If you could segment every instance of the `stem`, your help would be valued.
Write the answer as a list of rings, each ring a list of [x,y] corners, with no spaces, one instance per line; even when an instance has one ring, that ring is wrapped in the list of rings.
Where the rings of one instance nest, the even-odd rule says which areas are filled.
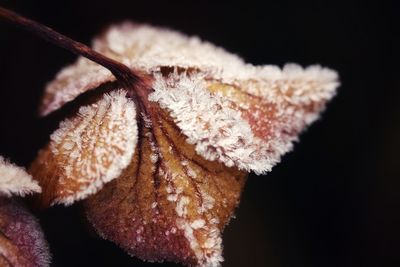
[[[0,6],[0,19],[4,19],[6,21],[19,26],[26,30],[31,32],[47,41],[72,52],[73,53],[87,58],[101,65],[111,71],[114,76],[127,87],[128,91],[129,92],[139,84],[143,84],[144,82],[140,75],[136,71],[132,70],[125,65],[101,54],[95,51],[89,47],[66,36],[55,31],[49,27],[20,15],[12,11]],[[141,96],[143,92],[135,92],[140,94]]]

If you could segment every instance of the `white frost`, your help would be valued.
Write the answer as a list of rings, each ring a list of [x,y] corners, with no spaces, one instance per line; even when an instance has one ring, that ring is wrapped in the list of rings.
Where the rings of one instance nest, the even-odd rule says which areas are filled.
[[[76,62],[76,63],[61,70],[57,75],[55,80],[47,84],[46,89],[46,94],[42,104],[40,112],[44,116],[61,107],[65,103],[70,101],[82,93],[90,89],[96,88],[104,82],[111,81],[115,79],[110,71],[100,65],[80,56]]]
[[[203,74],[206,78],[234,84],[248,80],[258,80],[273,84],[281,85],[289,81],[310,81],[309,88],[314,87],[313,97],[318,97],[330,95],[338,85],[336,72],[316,66],[311,66],[305,70],[294,64],[290,64],[282,69],[276,66],[271,65],[255,66],[245,62],[242,58],[208,42],[202,40],[196,36],[187,36],[179,32],[163,28],[127,22],[112,27],[102,36],[94,40],[93,48],[105,55],[123,63],[131,68],[138,69],[151,75],[160,71],[160,67],[176,67],[195,70]],[[48,84],[42,107],[42,115],[48,114],[62,106],[63,104],[72,100],[81,93],[94,88],[103,83],[115,79],[107,69],[80,57],[75,64],[69,66],[60,71],[55,80]],[[327,91],[319,89],[319,82],[323,82],[326,86]],[[304,90],[297,90],[301,94]],[[312,95],[308,91],[306,95]],[[263,92],[268,94],[267,89]],[[301,88],[308,89],[307,86]]]
[[[60,188],[61,192],[64,184],[68,183],[68,180],[74,180],[80,184],[80,189],[76,192],[67,192],[67,196],[56,199],[54,203],[63,203],[67,205],[72,204],[74,201],[86,198],[88,195],[96,193],[106,183],[118,177],[121,173],[129,164],[133,155],[137,144],[138,132],[136,120],[136,111],[134,103],[126,97],[126,91],[120,90],[106,95],[99,101],[91,105],[80,108],[78,115],[71,119],[68,119],[60,123],[60,128],[51,135],[51,151],[57,157],[62,157],[57,161],[61,166],[63,172],[59,179]]]
[[[40,193],[41,189],[37,182],[38,181],[33,180],[31,176],[24,169],[13,164],[7,161],[0,155],[0,195],[7,196],[15,195],[22,196],[36,192],[36,193]]]
[[[235,107],[236,102],[228,96],[212,93],[208,90],[205,74],[189,74],[185,72],[178,74],[177,68],[165,78],[160,74],[155,74],[154,91],[149,97],[150,101],[158,102],[161,108],[167,109],[177,125],[187,137],[187,142],[194,145],[198,154],[211,161],[217,160],[229,167],[236,166],[240,169],[254,172],[259,174],[268,172],[280,159],[283,154],[290,151],[297,136],[305,127],[315,120],[326,102],[335,94],[335,89],[338,85],[336,73],[318,66],[312,66],[305,69],[293,64],[288,64],[281,70],[266,66],[271,72],[267,78],[254,81],[242,81],[238,84],[243,91],[262,98],[264,102],[276,106],[275,117],[269,121],[271,131],[268,139],[262,139],[255,135],[248,121],[243,118],[241,111]],[[321,107],[311,108],[304,108],[314,104],[321,105]],[[243,105],[244,110],[249,108]],[[255,112],[256,117],[261,115]]]
[[[176,122],[191,143],[196,145],[196,152],[209,160],[218,160],[228,166],[236,166],[243,170],[264,173],[270,170],[279,161],[281,156],[292,148],[292,142],[296,140],[297,133],[316,119],[320,110],[307,110],[301,108],[316,103],[324,103],[334,96],[338,84],[336,72],[317,65],[303,68],[295,64],[287,64],[282,69],[273,65],[255,66],[245,63],[243,59],[197,37],[189,37],[171,30],[138,24],[125,23],[112,27],[102,36],[94,41],[94,49],[131,67],[142,71],[155,77],[154,92],[149,99],[156,101],[164,108],[170,110]],[[283,120],[275,125],[273,136],[268,140],[262,140],[254,135],[249,124],[231,104],[227,97],[212,95],[207,91],[205,79],[236,86],[245,91],[277,105],[277,117]],[[102,82],[114,79],[105,69],[80,58],[77,63],[63,70],[53,82],[48,86],[45,100],[54,99],[45,104],[48,113],[74,98],[82,92],[90,89]],[[180,75],[172,73],[173,78],[164,79],[160,73],[162,67],[186,69],[195,74]],[[285,132],[293,132],[293,136],[281,134]],[[245,103],[239,103],[242,108],[247,108]],[[254,112],[255,119],[261,114]],[[154,155],[151,160],[157,160]]]
[[[230,167],[235,165],[242,169],[250,171],[261,172],[271,167],[268,161],[267,155],[263,155],[260,149],[262,142],[253,134],[249,124],[246,120],[242,119],[240,112],[232,108],[229,101],[220,96],[213,95],[206,89],[202,77],[197,76],[191,77],[184,75],[172,74],[169,79],[157,76],[153,87],[155,91],[149,96],[149,100],[158,102],[162,108],[169,110],[177,125],[187,137],[188,143],[196,145],[196,152],[208,160],[217,160]]]

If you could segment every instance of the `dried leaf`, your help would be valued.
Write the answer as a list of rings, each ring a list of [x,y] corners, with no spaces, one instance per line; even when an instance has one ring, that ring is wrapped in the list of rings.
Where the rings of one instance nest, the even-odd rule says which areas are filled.
[[[281,156],[292,148],[292,143],[303,129],[317,118],[324,105],[333,95],[337,86],[336,74],[318,67],[311,67],[305,70],[295,65],[287,65],[285,69],[274,74],[274,78],[266,76],[266,80],[254,80],[238,81],[234,83],[224,83],[218,80],[205,79],[204,74],[191,74],[184,72],[180,74],[175,71],[166,77],[157,74],[153,87],[154,91],[148,99],[159,103],[161,107],[168,110],[178,126],[187,137],[188,142],[196,145],[196,152],[209,160],[217,160],[229,167],[236,166],[241,170],[252,171],[258,174],[267,172],[279,161]]]
[[[14,199],[9,199],[4,197],[0,197],[0,266],[9,267],[27,267],[36,266],[40,267],[49,266],[50,261],[50,257],[47,244],[44,237],[37,220]]]
[[[278,89],[285,90],[290,83],[295,87],[299,83],[304,85],[305,80],[309,80],[308,87],[301,86],[308,94],[332,96],[333,91],[338,85],[336,72],[317,66],[312,66],[303,71],[298,65],[290,64],[281,69],[274,65],[255,66],[245,63],[243,59],[197,37],[188,37],[178,32],[163,28],[159,28],[141,24],[127,22],[112,27],[101,36],[94,40],[94,49],[109,57],[117,60],[134,69],[142,71],[152,76],[167,68],[176,68],[200,72],[207,80],[211,79],[225,84],[238,85],[244,82],[263,82],[264,87],[260,86],[252,89],[248,88],[246,91],[265,96]],[[57,77],[46,88],[41,108],[42,115],[46,115],[57,109],[67,102],[71,101],[83,92],[96,88],[101,84],[115,79],[108,70],[85,59],[80,57],[77,62],[61,70]],[[331,85],[322,87],[320,82]]]
[[[11,163],[6,161],[0,155],[0,266],[16,266],[20,267],[37,266],[48,266],[50,258],[47,245],[39,225],[35,218],[16,200],[6,197],[11,197],[12,195],[23,196],[27,194],[42,191],[39,186],[25,170]]]
[[[37,193],[41,192],[41,189],[37,182],[38,181],[33,180],[31,176],[23,169],[13,164],[8,162],[0,155],[0,196],[8,196],[15,195],[24,196],[24,195],[36,192]]]
[[[241,191],[245,181],[246,173],[239,171],[235,168],[229,168],[216,162],[208,161],[198,155],[194,146],[186,143],[185,137],[171,120],[168,114],[153,105],[158,115],[152,127],[143,125],[140,129],[140,136],[136,152],[130,165],[119,178],[108,184],[100,191],[86,201],[86,207],[88,218],[103,237],[117,243],[129,253],[146,260],[155,261],[168,260],[192,265],[211,266],[218,266],[222,258],[222,248],[221,231],[232,215],[233,210],[238,204]]]
[[[87,59],[80,57],[74,65],[63,69],[57,76],[55,81],[48,84],[46,89],[46,93],[43,99],[43,103],[40,109],[41,115],[46,115],[52,111],[58,109],[66,102],[71,100],[80,94],[90,89],[95,88],[107,81],[111,81],[115,79],[111,72],[103,67]]]
[[[128,165],[136,148],[137,138],[136,111],[133,102],[125,97],[126,92],[121,90],[104,96],[101,100],[91,105],[80,108],[78,115],[61,122],[59,129],[52,134],[51,139],[47,147],[40,152],[38,157],[31,166],[30,171],[34,177],[38,179],[44,190],[41,196],[43,205],[58,203],[71,204],[75,201],[85,198],[89,195],[97,192],[106,183],[118,177]]]
[[[286,64],[283,69],[273,66],[255,66],[245,63],[242,59],[196,37],[188,37],[174,31],[128,23],[111,28],[94,42],[94,48],[103,54],[119,61],[144,75],[149,84],[149,88],[135,88],[130,90],[148,90],[141,94],[131,93],[126,103],[135,103],[138,110],[138,135],[129,136],[124,130],[106,132],[111,136],[124,136],[128,143],[131,137],[138,148],[123,157],[127,161],[117,168],[121,171],[98,192],[85,201],[88,218],[103,237],[115,242],[131,254],[151,261],[171,260],[189,265],[208,266],[218,266],[222,260],[221,232],[231,216],[238,202],[247,172],[266,173],[279,161],[282,155],[291,149],[300,132],[316,119],[328,100],[332,98],[339,83],[335,72],[319,66],[312,66],[304,69],[296,64]],[[60,156],[51,149],[60,138],[53,138],[48,147],[44,149],[33,165],[32,172],[44,188],[45,202],[60,202],[61,188],[68,188],[73,200],[85,198],[86,194],[75,197],[78,186],[69,186],[84,181],[85,187],[101,179],[86,172],[90,164],[76,165],[82,161],[68,162],[70,151],[66,151]],[[63,70],[47,88],[42,108],[43,114],[48,114],[85,92],[114,79],[106,70],[80,59],[77,63]],[[123,120],[126,127],[136,127],[136,116],[125,116]],[[82,155],[90,154],[96,147],[85,143],[80,147]],[[90,130],[87,136],[91,142],[96,142],[97,135]],[[67,177],[62,171],[67,168],[74,170],[74,174]],[[72,114],[71,121],[78,125],[81,120]],[[100,189],[104,183],[100,182],[96,189]],[[66,134],[66,130],[58,130],[61,134]],[[90,162],[96,161],[99,157],[93,157]],[[109,166],[119,163],[119,158]]]

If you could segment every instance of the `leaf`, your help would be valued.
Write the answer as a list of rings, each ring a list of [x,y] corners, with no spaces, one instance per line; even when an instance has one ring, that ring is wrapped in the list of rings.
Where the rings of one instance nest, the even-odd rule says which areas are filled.
[[[109,183],[99,192],[85,201],[88,217],[101,236],[115,242],[123,248],[130,254],[146,260],[155,261],[168,260],[188,264],[206,266],[217,266],[222,259],[222,246],[221,231],[232,215],[233,210],[238,204],[241,191],[245,181],[246,173],[238,170],[234,167],[230,168],[215,162],[205,160],[196,153],[194,146],[187,143],[184,136],[172,121],[168,114],[159,109],[156,104],[152,107],[157,117],[152,120],[152,126],[142,123],[136,152],[130,165],[119,178]]]
[[[14,195],[25,196],[26,194],[35,193],[33,192],[40,193],[41,189],[37,182],[38,181],[33,180],[31,176],[23,169],[7,161],[0,155],[0,197],[5,196],[9,196]]]
[[[18,201],[11,198],[6,198],[14,195],[19,196],[23,196],[27,194],[42,191],[39,186],[25,170],[5,160],[0,155],[0,266],[19,266],[23,267],[28,266],[49,266],[50,257],[47,245],[39,225],[37,221]]]
[[[70,101],[82,93],[93,88],[95,88],[104,83],[115,79],[109,70],[85,58],[80,57],[73,66],[65,68],[57,74],[56,80],[55,80],[47,85],[46,90],[40,110],[40,114],[44,116],[61,107],[65,103]]]
[[[304,70],[296,65],[287,65],[282,71],[278,69],[271,73],[268,67],[264,79],[238,81],[230,83],[214,79],[207,79],[203,73],[189,73],[185,71],[179,74],[176,70],[164,76],[155,74],[154,91],[149,97],[150,101],[158,102],[161,107],[169,110],[177,125],[186,136],[189,143],[196,145],[196,152],[209,160],[217,160],[229,167],[236,166],[241,170],[252,171],[259,174],[268,172],[279,161],[281,156],[292,148],[293,141],[297,140],[298,134],[308,125],[317,118],[319,113],[324,107],[326,102],[334,95],[337,84],[335,73],[317,66],[310,67]]]
[[[129,163],[135,150],[137,139],[136,110],[133,102],[125,97],[126,92],[121,90],[107,94],[100,100],[91,105],[80,108],[79,114],[60,123],[60,128],[52,134],[50,143],[41,152],[30,168],[30,173],[37,179],[44,189],[40,197],[44,206],[56,203],[72,204],[74,201],[82,199],[97,192],[104,184],[118,177]]]
[[[49,266],[50,260],[50,256],[47,245],[40,227],[37,221],[28,211],[23,208],[19,202],[13,199],[9,199],[4,197],[0,197],[0,266],[9,267],[15,266],[19,267],[36,266],[40,267]]]
[[[57,200],[65,198],[60,188],[68,188],[73,200],[87,198],[87,194],[76,195],[78,186],[70,187],[84,180],[84,188],[96,183],[96,189],[85,202],[87,216],[101,236],[116,243],[129,253],[146,260],[156,261],[169,260],[197,266],[219,266],[222,259],[221,232],[231,217],[240,197],[247,173],[252,171],[258,174],[264,174],[280,161],[281,156],[292,148],[300,133],[317,118],[327,102],[334,96],[338,84],[336,72],[316,65],[304,68],[294,64],[287,64],[281,69],[272,65],[256,66],[245,63],[242,59],[196,37],[189,37],[170,30],[137,24],[125,23],[113,27],[94,41],[94,49],[107,56],[121,62],[142,75],[146,85],[127,88],[129,95],[127,102],[138,108],[138,116],[124,117],[125,127],[138,124],[138,135],[130,136],[122,129],[120,134],[109,130],[108,135],[126,136],[126,143],[132,137],[137,148],[122,157],[127,161],[118,167],[119,173],[106,184],[100,176],[92,177],[85,172],[90,164],[78,165],[68,161],[70,150],[60,156],[51,149],[59,139],[53,137],[48,147],[43,150],[33,165],[32,172],[44,188],[44,202],[71,202]],[[76,63],[62,71],[47,87],[42,108],[43,114],[48,114],[88,90],[95,90],[99,86],[114,79],[109,73],[79,58]],[[68,183],[63,182],[67,176],[60,170],[72,168],[75,174],[68,176]],[[96,148],[88,143],[81,146],[86,154]],[[96,130],[86,135],[91,142],[96,142]],[[121,161],[117,158],[109,165],[113,168]],[[81,123],[72,113],[72,121],[77,125]],[[88,162],[96,161],[97,157],[93,157]],[[67,130],[57,130],[65,135]]]
[[[138,148],[133,161],[123,175],[85,202],[89,219],[102,236],[117,243],[130,254],[151,261],[169,260],[197,266],[218,266],[222,259],[221,231],[231,217],[238,202],[247,170],[262,173],[267,171],[280,160],[281,155],[290,149],[299,132],[314,119],[331,95],[327,94],[320,97],[306,95],[296,102],[292,97],[284,94],[281,89],[285,86],[279,85],[274,94],[266,97],[247,92],[248,88],[255,90],[256,82],[247,81],[240,87],[215,81],[207,81],[202,75],[184,72],[180,74],[176,70],[166,76],[156,73],[153,85],[154,91],[148,99],[160,105],[153,105],[150,118],[144,118],[141,127]],[[322,80],[311,89],[329,90],[332,86],[331,80]],[[303,89],[309,81],[303,77],[300,84],[291,89],[297,92]],[[182,189],[178,189],[176,194],[172,189],[175,183],[183,185]],[[277,82],[286,85],[297,82],[292,79]],[[308,76],[310,70],[305,70],[301,75]],[[215,189],[210,185],[217,184]]]

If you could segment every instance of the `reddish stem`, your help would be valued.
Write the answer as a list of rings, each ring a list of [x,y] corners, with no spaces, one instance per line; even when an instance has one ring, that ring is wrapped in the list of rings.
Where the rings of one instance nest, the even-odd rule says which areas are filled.
[[[132,89],[139,89],[133,94],[137,94],[143,101],[147,100],[145,81],[137,71],[132,70],[125,65],[101,54],[95,51],[89,47],[66,36],[55,31],[49,27],[20,15],[12,11],[0,6],[0,19],[4,19],[6,21],[19,26],[26,30],[31,32],[40,37],[58,46],[68,50],[76,54],[87,58],[103,66],[112,72],[113,75],[125,86],[129,93],[132,93]]]

